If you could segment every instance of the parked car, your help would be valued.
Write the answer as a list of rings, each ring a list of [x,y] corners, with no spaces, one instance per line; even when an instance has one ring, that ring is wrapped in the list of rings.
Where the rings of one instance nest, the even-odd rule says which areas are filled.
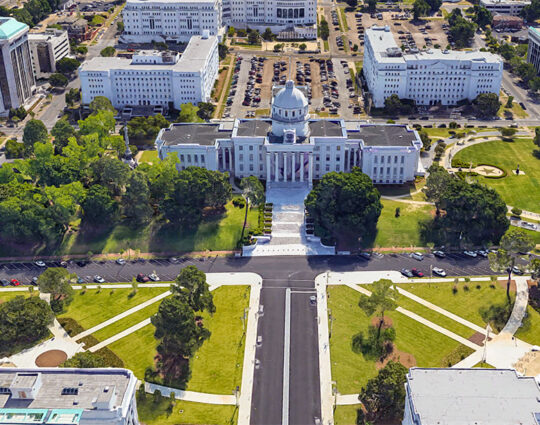
[[[368,252],[361,252],[357,255],[360,257],[364,259],[369,260],[371,259],[371,254]]]
[[[433,254],[437,257],[441,258],[445,258],[446,256],[446,255],[443,251],[439,250],[435,250],[437,251],[433,251]]]
[[[519,275],[523,275],[524,273],[524,271],[518,267],[517,266],[513,266],[512,269],[512,273]]]
[[[447,274],[446,273],[444,269],[436,267],[435,266],[432,270],[433,273],[441,277],[446,277]]]
[[[409,270],[404,268],[404,269],[401,270],[401,274],[406,277],[410,278],[414,277],[413,273]]]
[[[68,266],[68,262],[66,261],[61,261],[60,264],[61,267],[67,268]]]
[[[488,256],[488,251],[484,250],[481,250],[477,251],[477,254],[485,258],[489,257]]]
[[[45,262],[44,262],[40,260],[37,261],[33,263],[35,264],[35,265],[39,267],[46,267],[46,266]]]
[[[35,276],[33,277],[32,278],[30,283],[34,286],[37,286],[38,284],[38,278],[39,277]]]
[[[22,284],[16,279],[11,279],[10,284],[14,286],[19,286]]]
[[[411,258],[415,259],[419,261],[422,261],[424,258],[423,254],[419,252],[415,252],[410,255],[411,257]]]
[[[424,276],[423,272],[422,272],[415,268],[411,269],[411,273],[415,276],[418,277],[424,277]]]
[[[155,281],[160,281],[160,279],[158,275],[154,273],[151,274],[147,277],[152,281],[157,282]]]
[[[6,287],[4,286],[9,286],[9,281],[6,279],[0,279],[0,285]]]
[[[477,253],[474,251],[469,250],[465,250],[464,252],[463,250],[463,254],[467,256],[472,258],[476,258],[477,257]]]
[[[314,295],[310,296],[310,305],[314,306],[315,304],[316,306],[316,297],[317,296]]]
[[[85,280],[82,278],[78,276],[77,277],[77,282],[78,284],[82,284],[85,283]]]
[[[105,281],[105,279],[99,275],[95,275],[93,279],[94,279],[94,282],[99,283],[104,283]]]
[[[116,262],[117,264],[122,266],[126,264],[126,260],[122,258],[120,258],[116,260]]]
[[[141,283],[145,283],[149,281],[150,280],[149,277],[144,274],[140,273],[136,276],[136,280]]]

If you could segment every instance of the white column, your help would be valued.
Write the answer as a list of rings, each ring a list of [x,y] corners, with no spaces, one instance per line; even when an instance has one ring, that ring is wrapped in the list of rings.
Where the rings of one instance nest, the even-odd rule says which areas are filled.
[[[267,182],[268,184],[271,180],[271,161],[270,154],[268,153],[266,153],[266,166],[267,178]]]
[[[304,164],[305,156],[303,152],[300,155],[300,182],[303,182],[304,180]]]
[[[353,161],[354,166],[357,166],[358,164],[357,150],[355,147],[354,152],[354,163]]]
[[[309,153],[309,157],[308,172],[308,181],[310,186],[312,185],[313,175],[313,154],[311,153]]]
[[[275,170],[275,174],[274,181],[277,182],[279,181],[279,173],[278,175],[279,169],[279,157],[277,151],[275,154],[274,152]]]
[[[292,160],[291,169],[291,180],[294,184],[295,180],[295,174],[296,158],[296,154],[294,151],[292,154],[291,162]]]
[[[284,163],[284,182],[287,182],[288,180],[287,170],[288,154],[289,153],[285,152],[283,153]]]
[[[230,146],[228,149],[229,166],[229,169],[232,173],[234,169],[234,167],[233,169],[232,158],[232,149]]]

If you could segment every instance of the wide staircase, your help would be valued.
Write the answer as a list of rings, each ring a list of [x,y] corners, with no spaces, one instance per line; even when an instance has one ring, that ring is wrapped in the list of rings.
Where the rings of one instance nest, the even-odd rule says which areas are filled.
[[[273,204],[272,223],[272,232],[270,240],[261,239],[252,247],[244,247],[243,256],[301,255],[335,255],[335,248],[322,245],[319,238],[313,236],[307,237],[305,233],[304,210],[304,201],[310,190],[306,183],[289,183],[278,184],[273,183],[271,187],[267,188],[266,201]]]

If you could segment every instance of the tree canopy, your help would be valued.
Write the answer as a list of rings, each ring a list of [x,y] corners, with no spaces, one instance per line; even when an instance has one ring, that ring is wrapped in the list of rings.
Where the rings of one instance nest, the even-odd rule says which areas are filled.
[[[47,129],[42,121],[35,119],[31,119],[33,120],[28,121],[23,131],[23,141],[28,151],[33,151],[34,147],[34,144],[39,142],[43,143],[48,141],[48,133]]]
[[[41,293],[49,293],[51,297],[51,308],[57,313],[62,311],[64,305],[68,305],[72,300],[73,292],[72,284],[77,282],[77,276],[73,273],[69,273],[67,269],[60,267],[48,267],[38,278],[38,284]]]
[[[209,289],[206,279],[206,274],[194,266],[187,266],[181,270],[180,274],[176,277],[175,282],[171,288],[173,294],[192,308],[196,312],[207,311],[211,313],[215,313],[215,307],[213,301],[213,296]]]
[[[49,83],[54,87],[59,87],[63,88],[67,86],[69,82],[68,78],[62,74],[58,73],[53,73],[49,78]]]
[[[496,116],[499,109],[501,105],[498,94],[494,93],[480,93],[473,102],[474,109],[476,110],[476,113],[482,117],[492,117]]]
[[[94,353],[88,351],[77,353],[72,357],[60,365],[60,367],[69,368],[99,368],[108,367],[103,357]]]
[[[72,58],[66,57],[63,58],[56,62],[56,68],[57,72],[66,76],[68,76],[74,72],[79,68],[80,64],[81,63],[77,60]]]

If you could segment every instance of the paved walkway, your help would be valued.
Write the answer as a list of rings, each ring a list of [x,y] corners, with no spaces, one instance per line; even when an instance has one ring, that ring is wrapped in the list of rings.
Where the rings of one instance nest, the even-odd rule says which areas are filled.
[[[513,276],[516,283],[516,297],[511,315],[504,328],[502,329],[501,334],[505,333],[507,334],[514,335],[522,324],[522,321],[525,316],[527,308],[529,295],[527,282],[528,278],[523,276]]]
[[[304,201],[310,190],[307,183],[288,183],[281,186],[273,182],[273,187],[267,188],[266,201],[273,204],[272,223],[272,234],[270,238],[260,237],[256,245],[244,247],[243,256],[301,255],[335,255],[335,248],[322,245],[319,238],[314,236],[306,236],[304,218]]]
[[[137,331],[150,324],[151,322],[151,317],[144,320],[120,332],[89,348],[88,351],[95,352]]]
[[[361,404],[359,400],[359,394],[349,394],[341,395],[343,394],[338,394],[336,398],[336,405],[352,405]]]
[[[232,395],[224,395],[186,391],[150,383],[144,382],[146,392],[152,394],[158,389],[164,397],[170,397],[170,393],[174,393],[176,399],[185,401],[219,405],[236,405],[237,403],[236,396]]]
[[[132,308],[129,309],[89,329],[84,331],[73,337],[74,340],[77,341],[102,329],[126,317],[151,305],[171,295],[171,291],[165,291],[165,292]]]

